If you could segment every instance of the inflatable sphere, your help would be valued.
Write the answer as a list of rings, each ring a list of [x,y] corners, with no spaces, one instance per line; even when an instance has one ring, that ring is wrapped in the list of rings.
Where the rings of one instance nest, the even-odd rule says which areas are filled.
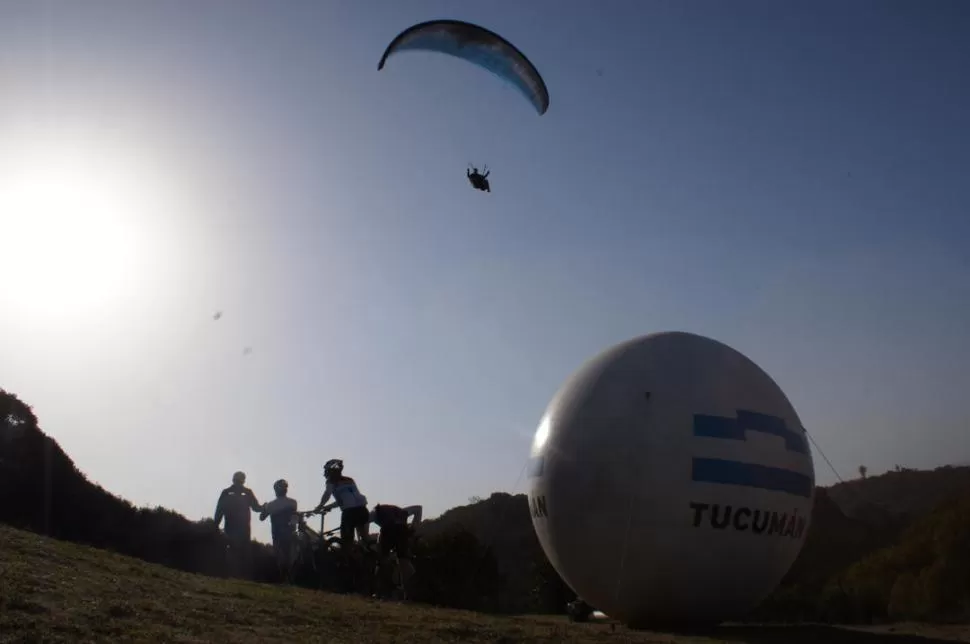
[[[566,583],[589,605],[634,627],[707,625],[738,617],[756,606],[776,587],[797,556],[807,533],[814,494],[814,468],[805,432],[789,400],[771,378],[744,355],[717,341],[684,332],[663,332],[640,337],[606,350],[576,371],[552,399],[535,434],[530,465],[529,503],[534,527],[547,558]]]

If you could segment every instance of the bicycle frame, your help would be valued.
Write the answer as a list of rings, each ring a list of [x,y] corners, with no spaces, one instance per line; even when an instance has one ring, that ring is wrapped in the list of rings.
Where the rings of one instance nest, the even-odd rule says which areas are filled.
[[[297,552],[290,567],[290,575],[300,562],[308,560],[322,587],[323,583],[317,557],[321,551],[334,558],[333,563],[337,566],[338,574],[356,592],[361,592],[366,588],[369,594],[379,590],[389,582],[394,592],[400,593],[401,599],[406,599],[400,559],[395,551],[384,555],[378,545],[379,535],[370,534],[365,542],[355,538],[349,550],[343,547],[339,526],[327,530],[325,524],[325,514],[321,515],[321,523],[319,531],[310,527],[306,519],[316,513],[310,512],[298,512],[292,522],[296,532],[296,544]],[[414,533],[410,531],[409,539],[413,539]]]

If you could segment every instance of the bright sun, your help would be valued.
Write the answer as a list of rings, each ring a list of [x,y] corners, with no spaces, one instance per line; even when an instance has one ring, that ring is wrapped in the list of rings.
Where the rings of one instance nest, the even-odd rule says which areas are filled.
[[[105,313],[107,307],[120,304],[136,284],[149,239],[143,226],[147,195],[130,168],[101,154],[86,154],[67,145],[37,145],[16,154],[6,153],[0,159],[0,266],[2,305],[5,310],[68,321]]]

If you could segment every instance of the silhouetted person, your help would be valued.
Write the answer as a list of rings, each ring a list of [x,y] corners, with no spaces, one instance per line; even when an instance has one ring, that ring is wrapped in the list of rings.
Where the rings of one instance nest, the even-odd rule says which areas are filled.
[[[393,581],[398,590],[402,592],[408,579],[414,574],[415,570],[412,560],[409,546],[412,532],[421,521],[422,513],[422,506],[414,505],[403,508],[387,504],[377,504],[370,513],[369,520],[380,527],[378,543],[381,556],[386,557],[393,551],[398,555],[399,567],[397,578]],[[413,517],[412,523],[408,525],[408,519]]]
[[[470,182],[477,190],[490,192],[490,186],[487,178],[491,172],[486,168],[484,174],[479,173],[478,168],[472,167],[468,170],[466,170],[466,175]]]
[[[477,189],[481,189],[481,176],[476,168],[473,168],[466,170],[466,175],[472,185]]]
[[[297,513],[297,502],[287,496],[288,488],[288,481],[281,479],[274,483],[275,499],[265,504],[260,514],[260,521],[264,521],[268,516],[271,521],[271,533],[278,566],[283,580],[287,582],[291,581],[291,571],[296,555],[296,537],[294,520]]]
[[[339,459],[331,459],[324,465],[324,475],[327,482],[327,486],[319,504],[313,511],[326,513],[335,507],[340,507],[341,511],[340,538],[345,548],[349,548],[353,541],[355,531],[361,542],[366,542],[369,532],[370,514],[367,507],[367,499],[358,489],[354,479],[343,475],[343,462]],[[331,505],[326,505],[331,496],[335,499]]]
[[[236,472],[233,476],[233,484],[222,491],[217,504],[214,519],[217,528],[225,518],[225,533],[229,541],[227,552],[231,576],[249,578],[250,571],[251,513],[262,509],[253,492],[245,486],[246,475],[242,472]]]

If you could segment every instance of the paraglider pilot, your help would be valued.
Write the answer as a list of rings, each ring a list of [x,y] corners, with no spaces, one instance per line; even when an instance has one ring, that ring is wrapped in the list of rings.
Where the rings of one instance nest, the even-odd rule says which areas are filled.
[[[473,187],[481,191],[490,192],[490,186],[487,178],[490,173],[486,165],[484,174],[480,174],[476,167],[472,166],[469,170],[466,170],[466,175]]]

